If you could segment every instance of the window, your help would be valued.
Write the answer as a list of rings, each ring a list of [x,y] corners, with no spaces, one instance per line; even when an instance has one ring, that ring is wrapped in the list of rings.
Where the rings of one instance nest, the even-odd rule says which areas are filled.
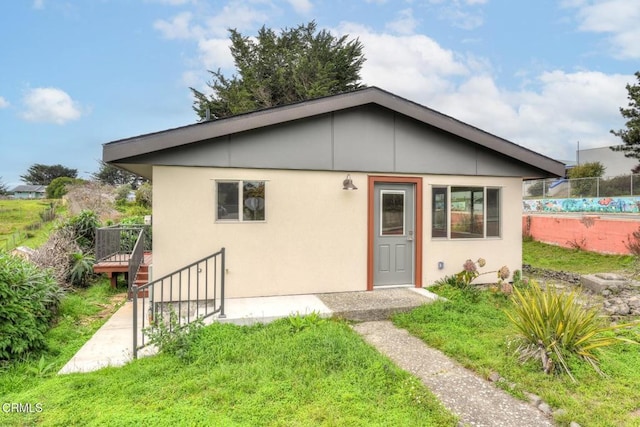
[[[500,190],[496,188],[487,188],[486,191],[487,200],[486,209],[487,209],[486,232],[487,237],[500,237]]]
[[[500,237],[501,230],[500,217],[500,188],[463,186],[452,186],[448,187],[432,187],[432,237],[438,237],[455,239],[460,238],[473,238]]]
[[[448,190],[447,187],[434,187],[432,193],[432,237],[447,237],[447,224],[448,220],[447,215],[447,194]]]
[[[405,191],[397,191],[383,190],[381,193],[382,202],[380,205],[381,212],[380,216],[381,224],[380,230],[382,236],[392,235],[401,236],[405,234]]]
[[[265,181],[216,181],[216,197],[217,207],[216,220],[223,221],[235,221],[239,222],[258,221],[265,221]]]

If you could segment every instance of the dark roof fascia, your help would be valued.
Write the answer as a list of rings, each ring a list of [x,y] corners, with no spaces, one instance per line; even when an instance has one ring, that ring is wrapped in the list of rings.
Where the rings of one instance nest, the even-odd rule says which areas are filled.
[[[22,184],[17,186],[10,192],[42,192],[42,193],[46,192],[46,186],[40,185],[34,185]]]
[[[452,134],[536,167],[553,175],[562,176],[565,168],[563,163],[545,156],[429,108],[376,87],[369,87],[359,90],[271,108],[210,121],[202,122],[177,128],[107,143],[103,145],[103,162],[115,162],[129,158],[219,137],[260,128],[370,104],[376,104]]]

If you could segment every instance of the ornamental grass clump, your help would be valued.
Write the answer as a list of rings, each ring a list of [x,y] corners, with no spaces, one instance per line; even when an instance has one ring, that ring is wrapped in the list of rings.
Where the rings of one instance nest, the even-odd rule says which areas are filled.
[[[530,287],[521,291],[515,286],[511,298],[514,308],[505,312],[508,318],[518,330],[522,343],[519,348],[522,362],[534,358],[541,359],[543,371],[548,374],[557,370],[564,371],[575,381],[568,367],[567,356],[574,355],[586,361],[597,372],[602,376],[597,355],[598,349],[622,342],[637,344],[637,342],[619,336],[611,335],[612,331],[630,326],[630,324],[607,325],[600,315],[597,307],[588,307],[579,302],[580,293],[576,290],[565,292],[548,285],[544,290],[536,282],[531,282]]]

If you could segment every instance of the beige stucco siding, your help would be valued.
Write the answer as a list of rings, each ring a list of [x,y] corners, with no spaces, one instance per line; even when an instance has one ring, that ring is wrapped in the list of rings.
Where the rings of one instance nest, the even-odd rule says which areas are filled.
[[[342,191],[344,173],[307,171],[303,172],[272,170],[168,167],[154,167],[153,227],[154,277],[159,277],[225,247],[226,251],[226,295],[231,297],[297,294],[305,293],[362,290],[365,285],[366,269],[366,191]],[[215,179],[266,180],[265,198],[266,222],[223,223],[215,221]],[[366,176],[352,173],[353,181],[362,186],[366,183]]]
[[[277,295],[367,290],[367,173],[350,173],[358,191],[344,191],[341,184],[347,172],[153,166],[153,225],[154,279],[226,247],[226,296],[233,297]],[[458,272],[465,259],[483,257],[489,262],[483,270],[496,270],[503,265],[508,265],[510,269],[521,268],[521,181],[517,178],[469,177],[435,175],[423,175],[423,284],[428,285],[444,275]],[[431,185],[465,185],[496,186],[502,188],[502,237],[497,239],[441,240],[431,238]],[[215,180],[266,180],[265,200],[266,222],[216,223]],[[444,270],[438,269],[438,261],[444,261]]]

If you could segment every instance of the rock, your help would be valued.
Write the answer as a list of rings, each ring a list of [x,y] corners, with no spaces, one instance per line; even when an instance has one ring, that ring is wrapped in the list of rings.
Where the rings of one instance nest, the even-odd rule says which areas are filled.
[[[627,299],[627,303],[631,309],[640,309],[640,296],[633,296]]]
[[[537,407],[542,403],[542,399],[541,397],[531,393],[525,393],[529,401],[532,405]]]
[[[537,406],[540,411],[549,416],[553,413],[552,409],[547,403],[543,402]]]
[[[602,294],[603,291],[608,289],[613,293],[617,293],[626,286],[627,280],[618,275],[608,274],[594,274],[592,275],[584,275],[580,277],[580,282],[584,288],[589,290],[597,294]]]
[[[489,381],[494,382],[498,382],[500,379],[501,381],[501,376],[496,372],[491,372],[488,378]]]
[[[598,273],[594,275],[598,278],[609,281],[612,280],[620,281],[624,281],[626,280],[624,277],[617,274],[611,273]]]
[[[574,421],[572,421],[569,425],[569,427],[580,427],[582,426],[578,423]]]

